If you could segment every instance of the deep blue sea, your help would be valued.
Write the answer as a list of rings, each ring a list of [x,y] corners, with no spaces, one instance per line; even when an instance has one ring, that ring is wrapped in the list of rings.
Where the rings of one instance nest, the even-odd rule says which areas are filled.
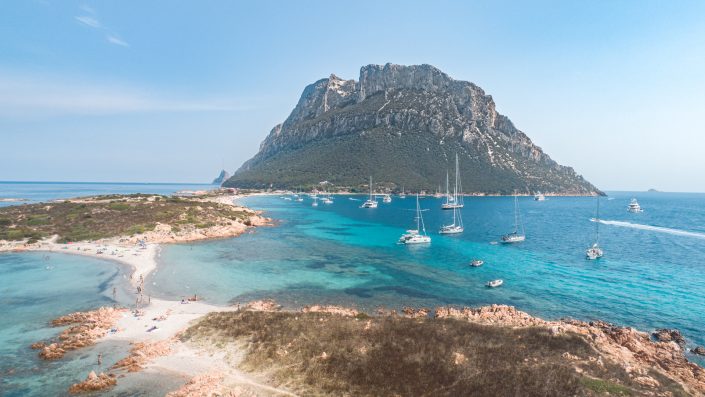
[[[422,198],[423,215],[433,242],[428,246],[407,247],[395,244],[400,234],[414,225],[415,198],[398,199],[374,209],[360,210],[362,196],[336,196],[334,204],[312,207],[309,197],[301,203],[274,196],[248,198],[241,201],[275,219],[276,226],[261,227],[238,238],[164,247],[157,271],[147,279],[151,295],[174,299],[196,293],[212,303],[228,304],[271,296],[289,308],[317,302],[354,306],[373,312],[377,307],[506,304],[545,318],[601,319],[647,331],[661,327],[679,328],[693,345],[705,343],[705,194],[611,192],[608,198],[601,198],[601,243],[606,255],[598,261],[585,261],[584,252],[594,239],[595,198],[551,197],[542,203],[525,196],[518,201],[528,240],[509,247],[494,243],[513,228],[513,200],[509,197],[467,197],[462,212],[466,232],[456,236],[441,236],[436,231],[451,215],[440,209],[441,199]],[[0,254],[0,312],[8,314],[0,319],[0,396],[47,395],[47,391],[61,392],[95,366],[95,350],[76,351],[58,362],[41,362],[27,346],[58,331],[46,327],[48,321],[58,315],[112,303],[106,291],[124,282],[124,270],[109,261],[55,254],[46,260],[42,254]],[[62,185],[13,187],[16,197],[32,198],[30,193],[45,189],[35,200],[41,200],[107,192],[101,186],[86,188],[89,193],[76,193],[74,186],[62,191]],[[149,185],[121,187],[119,192],[168,193],[194,185]],[[102,347],[106,362],[124,352],[124,346]],[[630,214],[625,209],[631,197],[637,197],[645,212]],[[498,289],[486,289],[484,282],[500,277],[506,282]],[[484,267],[472,268],[467,265],[472,258],[484,259]],[[8,197],[4,184],[0,184],[0,197]]]
[[[33,203],[58,199],[103,194],[125,194],[140,193],[171,194],[180,190],[200,190],[213,188],[213,185],[203,184],[152,183],[121,183],[99,182],[10,182],[0,181],[0,207],[25,203]],[[2,199],[18,199],[27,200],[16,202],[2,201]]]

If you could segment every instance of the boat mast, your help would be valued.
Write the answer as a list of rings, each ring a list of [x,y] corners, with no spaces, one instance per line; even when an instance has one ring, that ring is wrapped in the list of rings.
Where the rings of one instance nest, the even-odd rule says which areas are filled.
[[[372,201],[372,178],[370,175],[370,180],[369,184],[370,190],[369,200]]]
[[[449,183],[449,173],[447,169],[446,180],[446,204],[449,204],[450,202]]]
[[[600,198],[598,194],[597,198],[597,202],[596,219],[596,242],[594,243],[598,244],[599,242],[599,226],[600,222],[599,217],[599,210]]]
[[[515,191],[514,199],[515,225],[515,229],[514,233],[517,234],[518,232],[518,226],[519,222],[518,217],[518,199]]]

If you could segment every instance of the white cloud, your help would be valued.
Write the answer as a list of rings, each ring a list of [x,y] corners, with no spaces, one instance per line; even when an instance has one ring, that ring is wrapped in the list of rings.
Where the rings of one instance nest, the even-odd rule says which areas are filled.
[[[87,5],[84,5],[79,8],[89,15],[75,16],[75,19],[84,25],[95,29],[104,31],[106,34],[105,39],[111,44],[120,46],[125,47],[129,47],[129,44],[118,36],[116,33],[105,27],[102,24],[97,18],[95,10]]]
[[[89,16],[76,16],[75,19],[87,26],[98,29],[102,27],[99,21],[93,17]]]
[[[192,99],[191,94],[187,100],[181,96],[153,94],[154,90],[143,89],[132,86],[87,82],[83,80],[73,80],[54,77],[7,73],[0,70],[0,120],[13,118],[28,119],[76,115],[91,115],[95,116],[134,113],[201,112],[235,111],[248,109],[242,103],[231,99],[213,98]]]
[[[106,37],[108,41],[109,42],[113,44],[125,47],[129,47],[129,44],[123,40],[114,35],[110,34],[109,33]]]

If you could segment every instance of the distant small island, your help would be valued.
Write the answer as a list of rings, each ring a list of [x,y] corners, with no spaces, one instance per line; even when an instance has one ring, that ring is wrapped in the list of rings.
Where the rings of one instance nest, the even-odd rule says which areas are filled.
[[[656,189],[652,188],[650,188],[652,189],[648,189],[647,192],[662,192]]]

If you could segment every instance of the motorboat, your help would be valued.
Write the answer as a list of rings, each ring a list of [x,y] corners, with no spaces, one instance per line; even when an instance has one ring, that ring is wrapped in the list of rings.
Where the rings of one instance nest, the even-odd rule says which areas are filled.
[[[545,195],[540,192],[537,192],[534,196],[534,200],[537,201],[545,201],[546,199]]]
[[[489,288],[495,288],[499,287],[503,285],[503,280],[501,279],[495,279],[497,280],[492,280],[486,283],[486,286]]]
[[[479,259],[473,259],[470,264],[471,267],[479,267],[483,265],[484,263],[484,261]]]
[[[636,198],[632,198],[627,208],[628,212],[634,213],[638,213],[643,212],[643,210],[638,202]]]

